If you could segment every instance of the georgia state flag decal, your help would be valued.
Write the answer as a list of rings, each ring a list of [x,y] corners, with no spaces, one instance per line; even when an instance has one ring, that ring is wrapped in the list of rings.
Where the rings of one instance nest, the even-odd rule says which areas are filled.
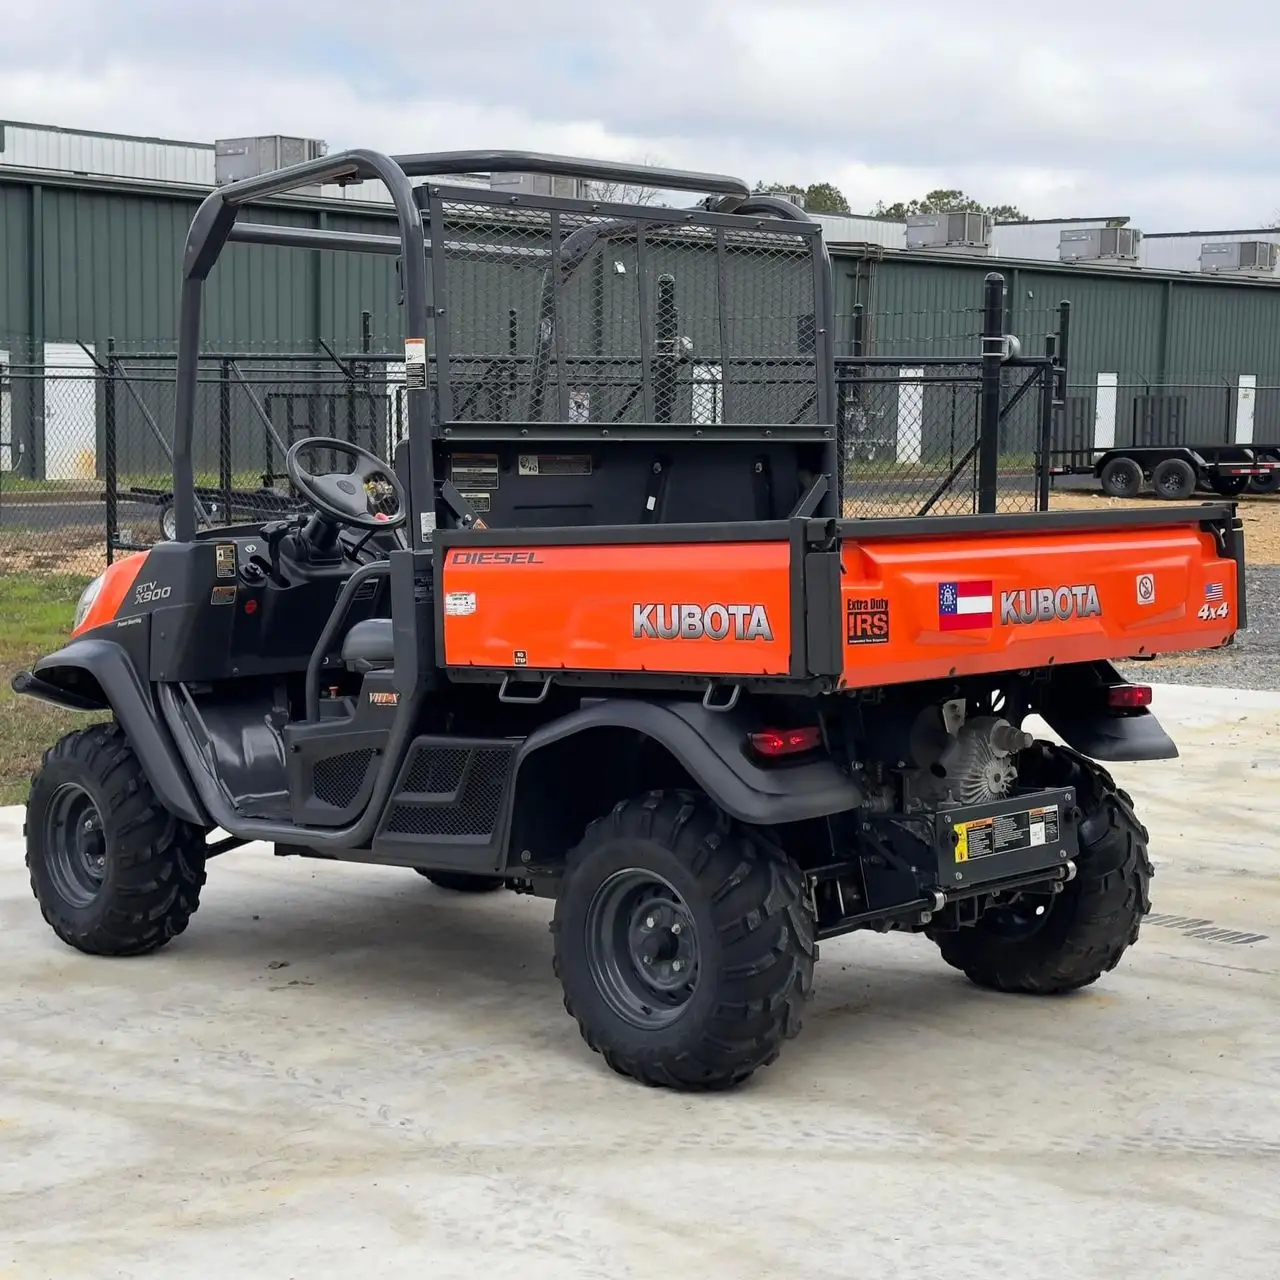
[[[948,582],[939,584],[938,605],[938,624],[941,631],[951,631],[992,627],[994,623],[994,603],[993,582],[982,581]]]

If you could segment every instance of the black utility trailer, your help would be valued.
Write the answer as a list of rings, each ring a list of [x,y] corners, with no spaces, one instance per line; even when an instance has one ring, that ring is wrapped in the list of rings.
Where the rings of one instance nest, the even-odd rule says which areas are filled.
[[[1199,444],[1195,445],[1126,446],[1059,453],[1049,468],[1051,475],[1095,475],[1105,494],[1112,497],[1137,497],[1149,486],[1159,498],[1184,501],[1198,491],[1212,492],[1224,497],[1235,497],[1247,491],[1266,494],[1280,490],[1280,445]]]
[[[274,476],[264,475],[262,486],[254,490],[238,489],[225,490],[214,486],[197,486],[194,491],[208,515],[208,527],[291,516],[303,508],[293,493],[274,485]],[[172,489],[129,486],[120,490],[120,497],[128,502],[156,506],[159,531],[165,540],[172,541],[177,536]]]

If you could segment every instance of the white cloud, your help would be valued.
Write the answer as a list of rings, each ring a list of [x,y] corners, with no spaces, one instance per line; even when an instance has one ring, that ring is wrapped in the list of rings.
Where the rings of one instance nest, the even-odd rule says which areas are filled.
[[[1035,217],[1128,213],[1148,231],[1254,225],[1280,215],[1280,183],[1268,154],[1280,117],[1272,94],[1271,41],[1247,37],[1266,22],[1262,0],[1223,0],[1211,10],[1179,0],[1154,8],[1080,0],[1072,6],[958,8],[937,0],[894,6],[851,0],[687,0],[675,6],[483,0],[448,6],[437,0],[384,0],[364,13],[336,0],[225,0],[216,11],[166,0],[122,0],[109,8],[83,0],[54,0],[12,24],[0,49],[0,116],[73,126],[204,139],[246,133],[294,133],[389,150],[524,147],[622,158],[656,154],[669,164],[775,180],[836,182],[856,207],[911,197],[936,186],[961,187],[985,202],[1015,203]]]

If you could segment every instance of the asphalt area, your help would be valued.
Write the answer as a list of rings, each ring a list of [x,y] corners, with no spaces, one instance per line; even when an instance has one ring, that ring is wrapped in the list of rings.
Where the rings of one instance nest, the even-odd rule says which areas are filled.
[[[1280,742],[1272,731],[1280,695],[1158,687],[1155,707],[1183,750],[1179,760],[1115,768],[1152,833],[1153,913],[1121,966],[1085,992],[1049,1001],[982,993],[944,965],[924,940],[862,934],[823,944],[814,1005],[801,1038],[739,1091],[704,1098],[643,1089],[607,1071],[565,1015],[550,967],[549,903],[504,894],[475,900],[447,895],[408,871],[275,859],[260,845],[215,860],[199,914],[169,949],[142,960],[92,960],[61,945],[41,921],[23,872],[20,809],[0,810],[0,1271],[18,1277],[577,1277],[906,1277],[1113,1280],[1118,1276],[1275,1278],[1280,1247]]]

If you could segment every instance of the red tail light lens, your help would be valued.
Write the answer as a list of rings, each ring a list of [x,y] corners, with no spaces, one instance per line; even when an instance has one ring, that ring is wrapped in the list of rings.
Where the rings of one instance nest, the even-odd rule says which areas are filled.
[[[1121,685],[1108,688],[1107,693],[1108,706],[1119,709],[1147,708],[1152,702],[1152,690],[1150,686],[1138,685]]]
[[[750,734],[749,740],[753,749],[761,756],[772,758],[798,754],[815,749],[821,745],[821,731],[816,727],[795,729],[772,729]]]

